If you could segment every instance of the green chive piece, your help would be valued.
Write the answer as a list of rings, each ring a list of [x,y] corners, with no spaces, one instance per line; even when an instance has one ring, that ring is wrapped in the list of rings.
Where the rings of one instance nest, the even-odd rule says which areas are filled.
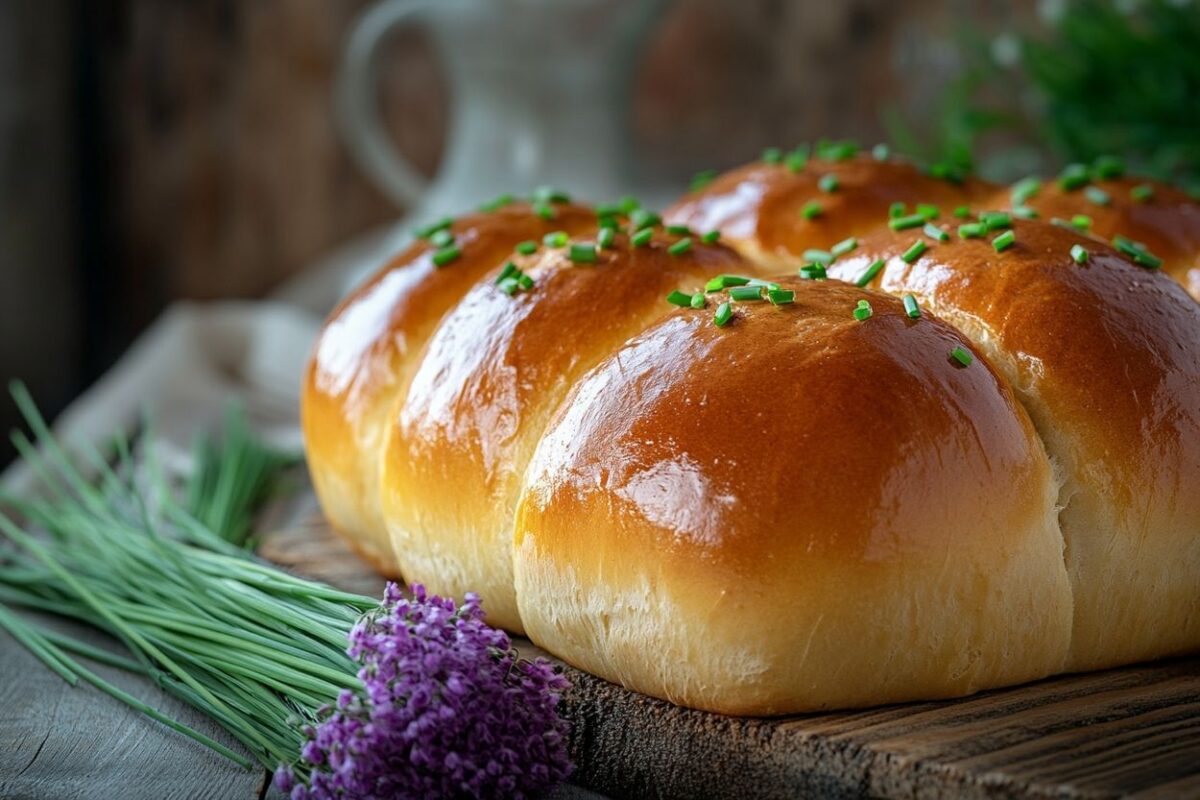
[[[751,279],[743,276],[723,274],[710,279],[705,286],[705,292],[711,292],[718,291],[722,289],[737,286],[743,286],[751,283]]]
[[[810,200],[804,204],[800,211],[801,215],[806,219],[811,220],[816,218],[822,215],[823,209],[820,203],[815,200]]]
[[[714,322],[717,327],[723,327],[729,323],[734,316],[732,307],[729,302],[724,302],[719,305],[714,317]]]
[[[1012,210],[1013,215],[1023,219],[1037,219],[1040,215],[1037,210],[1029,206],[1015,206]]]
[[[668,247],[668,253],[673,256],[679,256],[688,252],[692,246],[692,241],[690,237],[686,237],[674,243]]]
[[[631,224],[634,230],[639,230],[655,226],[661,223],[661,217],[654,212],[639,208],[633,211],[629,216]]]
[[[793,173],[797,173],[804,169],[808,161],[808,151],[803,148],[797,148],[787,154],[784,160],[784,164],[789,171]]]
[[[935,178],[947,181],[954,184],[960,184],[965,180],[966,174],[965,170],[960,167],[948,162],[940,162],[929,165],[928,169],[928,174]]]
[[[897,201],[892,203],[889,207],[888,215],[890,219],[896,219],[904,216],[906,212],[906,205],[902,202]]]
[[[872,148],[872,156],[877,161],[887,161],[890,157],[890,149],[888,145],[884,143],[879,143]]]
[[[1088,262],[1089,258],[1089,253],[1081,244],[1074,244],[1070,250],[1070,255],[1075,262],[1079,264],[1084,264]]]
[[[979,222],[977,223],[964,223],[958,227],[958,235],[962,238],[966,239],[971,238],[979,238],[984,236],[988,230],[986,224]]]
[[[823,192],[832,193],[838,190],[840,186],[840,182],[836,175],[831,173],[823,176],[818,183],[818,188]]]
[[[501,291],[510,296],[514,296],[520,287],[518,280],[516,276],[510,276],[499,282],[498,287]]]
[[[455,242],[455,236],[450,230],[446,229],[437,230],[428,240],[436,247],[445,247]]]
[[[1084,189],[1084,195],[1089,201],[1098,205],[1106,206],[1111,204],[1111,198],[1109,194],[1101,188],[1094,186],[1089,186]]]
[[[949,357],[963,367],[969,366],[973,361],[973,357],[971,353],[960,345],[950,351]]]
[[[653,236],[653,229],[646,227],[634,234],[631,238],[631,242],[634,247],[643,247],[650,243]]]
[[[613,228],[606,228],[600,230],[597,237],[597,243],[601,248],[608,249],[612,248],[615,240],[616,232]]]
[[[922,230],[924,234],[935,241],[942,242],[946,242],[950,241],[950,235],[942,228],[931,223],[927,223]]]
[[[569,239],[568,234],[563,231],[556,231],[546,234],[543,238],[543,243],[549,247],[563,247],[568,243]]]
[[[721,232],[718,230],[710,230],[702,235],[700,238],[702,243],[709,244],[713,244],[719,241],[721,237]]]
[[[597,249],[595,245],[590,243],[576,243],[570,245],[569,255],[570,260],[575,263],[597,263]]]
[[[670,303],[680,307],[691,307],[692,301],[692,295],[677,290],[670,292],[666,299]]]
[[[706,187],[714,181],[718,174],[716,170],[704,170],[693,175],[690,185],[691,191],[696,192]]]
[[[971,217],[971,212],[968,206],[964,205],[957,206],[953,213],[956,218],[965,219]]]
[[[417,230],[414,234],[419,238],[428,239],[435,233],[440,230],[450,227],[453,223],[453,218],[447,216]]]
[[[749,278],[747,285],[760,286],[769,289],[777,289],[781,288],[778,283],[757,278]]]
[[[832,161],[843,161],[854,157],[858,152],[860,148],[855,142],[849,140],[837,141],[820,140],[817,145],[817,153],[819,158]]]
[[[737,302],[762,301],[762,286],[755,286],[748,285],[731,288],[729,293],[730,299]]]
[[[838,258],[849,253],[854,251],[858,246],[858,240],[854,237],[850,237],[837,243],[831,248],[830,253],[834,258]]]
[[[547,203],[539,202],[535,202],[532,206],[534,213],[544,220],[550,221],[556,219],[557,213],[553,207]]]
[[[901,255],[901,259],[906,263],[911,264],[915,262],[928,248],[927,244],[923,241],[918,239]]]
[[[684,225],[670,225],[665,226],[665,230],[668,234],[676,236],[689,236],[692,232],[688,226]]]
[[[621,228],[620,221],[614,216],[600,216],[597,220],[598,226],[603,229],[610,229],[618,232]]]
[[[631,195],[626,195],[618,200],[617,205],[621,213],[626,215],[630,215],[636,210],[642,207],[639,199]]]
[[[622,207],[619,203],[608,203],[597,205],[595,211],[597,216],[601,218],[621,215],[625,213]]]
[[[872,316],[873,311],[868,301],[864,300],[859,300],[853,312],[854,319],[858,321],[864,321]]]
[[[1014,206],[1023,206],[1039,192],[1042,186],[1041,180],[1036,177],[1030,176],[1019,181],[1012,185],[1011,190],[1011,201]]]
[[[855,281],[855,285],[860,288],[864,288],[881,272],[885,265],[885,260],[879,259],[870,264],[861,276]]]
[[[918,213],[908,215],[894,218],[889,221],[889,227],[894,231],[899,231],[922,226],[926,223],[926,218]]]
[[[442,248],[434,252],[432,260],[435,265],[440,268],[458,259],[461,255],[461,249],[456,245],[451,245]]]
[[[1118,157],[1110,155],[1103,155],[1096,158],[1093,163],[1092,170],[1094,175],[1099,179],[1110,179],[1119,177],[1125,173],[1125,165],[1122,159]]]
[[[803,260],[820,264],[827,267],[834,259],[834,255],[828,251],[817,249],[807,249],[802,255]]]
[[[918,204],[916,207],[916,213],[922,217],[927,221],[938,218],[940,215],[940,210],[937,205],[929,204]]]
[[[565,192],[550,186],[540,186],[533,191],[532,196],[533,201],[539,203],[570,203],[570,196]]]
[[[771,164],[779,164],[783,158],[783,153],[781,149],[777,147],[768,147],[762,151],[761,160],[766,163]]]
[[[1089,231],[1092,224],[1092,220],[1090,216],[1079,214],[1075,214],[1069,223],[1074,227],[1082,231]]]
[[[1130,189],[1130,195],[1133,200],[1140,203],[1146,202],[1153,198],[1154,194],[1154,187],[1149,184],[1141,184]]]
[[[512,261],[507,261],[495,280],[495,284],[499,284],[507,278],[514,277],[522,272]]]
[[[1012,220],[1011,215],[1005,212],[995,211],[986,211],[980,213],[979,218],[989,231],[1000,229],[1010,228],[1012,224]]]
[[[515,201],[515,196],[506,193],[498,196],[493,200],[483,204],[478,208],[482,211],[487,212],[492,212],[511,204]]]
[[[1152,269],[1157,269],[1162,266],[1163,260],[1155,256],[1147,250],[1144,244],[1133,241],[1123,236],[1118,235],[1113,238],[1113,244],[1119,251],[1128,256],[1137,264]]]
[[[921,314],[920,308],[916,299],[912,294],[905,294],[902,298],[903,305],[907,316],[914,319],[919,318]]]
[[[769,301],[775,306],[790,304],[794,303],[796,293],[792,290],[776,289],[768,289],[767,296]]]
[[[522,271],[521,274],[517,276],[518,283],[521,289],[528,290],[532,288],[534,284],[533,278]]]
[[[1074,163],[1068,165],[1060,174],[1058,178],[1058,183],[1061,189],[1068,191],[1075,190],[1089,183],[1090,179],[1090,173],[1086,165],[1078,163]]]
[[[996,252],[1002,252],[1012,246],[1015,242],[1015,232],[1011,230],[1007,230],[997,236],[992,240],[992,244]]]
[[[807,280],[825,280],[827,277],[827,270],[822,264],[808,264],[801,267],[799,270],[800,277]]]
[[[696,292],[691,297],[690,302],[690,306],[695,309],[701,309],[705,308],[707,304],[707,300],[703,292]]]
[[[533,240],[521,241],[516,246],[516,252],[522,255],[532,255],[537,251],[538,247],[537,243]]]

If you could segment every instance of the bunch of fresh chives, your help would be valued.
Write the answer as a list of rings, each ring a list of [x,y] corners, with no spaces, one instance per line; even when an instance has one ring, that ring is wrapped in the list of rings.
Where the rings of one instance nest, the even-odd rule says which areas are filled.
[[[41,451],[22,433],[13,434],[14,444],[42,481],[43,495],[1,498],[22,521],[0,512],[0,626],[72,685],[81,679],[248,767],[248,761],[202,734],[168,718],[99,677],[70,654],[136,672],[215,719],[268,768],[295,762],[303,739],[302,724],[314,721],[319,707],[334,703],[341,689],[360,689],[355,664],[344,654],[348,632],[363,613],[378,606],[376,600],[298,578],[263,563],[213,531],[180,504],[151,458],[145,466],[148,476],[139,482],[127,441],[118,440],[115,468],[90,447],[80,452],[94,478],[89,480],[56,442],[22,385],[12,393],[40,444]],[[199,481],[209,489],[192,488],[192,497],[220,497],[221,519],[245,499],[242,469],[260,475],[264,462],[235,441],[235,446],[210,450],[211,472]],[[5,606],[17,606],[72,618],[110,633],[128,649],[132,660],[32,624]]]

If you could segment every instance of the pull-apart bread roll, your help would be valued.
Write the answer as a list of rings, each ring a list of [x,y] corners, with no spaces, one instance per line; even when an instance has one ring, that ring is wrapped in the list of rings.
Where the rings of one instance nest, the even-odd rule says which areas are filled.
[[[1091,669],[1190,651],[1200,648],[1200,307],[1163,273],[1145,242],[1126,241],[1120,251],[1071,228],[1070,222],[1025,221],[1001,212],[966,213],[944,207],[879,219],[845,239],[828,238],[813,253],[809,229],[793,216],[754,223],[760,229],[795,228],[794,240],[776,233],[776,247],[791,254],[794,267],[815,256],[828,276],[905,296],[955,326],[990,358],[1017,391],[1056,467],[1061,483],[1058,501],[1074,610],[1067,670]],[[695,194],[666,216],[676,222],[686,222]],[[727,199],[740,196],[736,186],[721,190]],[[1046,192],[1045,216],[1057,215]],[[757,252],[757,242],[742,245],[748,253]],[[770,209],[746,209],[750,217]]]

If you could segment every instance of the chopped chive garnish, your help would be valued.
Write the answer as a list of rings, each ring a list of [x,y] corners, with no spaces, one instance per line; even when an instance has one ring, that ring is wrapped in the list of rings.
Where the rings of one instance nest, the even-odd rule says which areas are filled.
[[[670,303],[680,307],[691,307],[692,301],[692,295],[677,290],[670,292],[666,299]]]
[[[964,219],[971,217],[971,212],[969,207],[965,205],[961,205],[956,207],[953,213],[956,218]]]
[[[979,214],[979,218],[989,231],[993,230],[1009,228],[1012,224],[1011,215],[1005,212],[995,211],[986,211]]]
[[[1084,164],[1074,163],[1067,166],[1058,177],[1058,183],[1061,189],[1068,191],[1077,189],[1087,184],[1090,180],[1090,174],[1088,169]]]
[[[901,259],[906,263],[911,264],[915,262],[928,248],[927,244],[921,240],[917,240],[901,255]]]
[[[854,251],[858,246],[858,240],[854,237],[850,237],[833,245],[830,252],[834,258],[838,258],[849,253]]]
[[[935,241],[942,242],[946,242],[950,241],[950,235],[942,228],[931,223],[927,223],[922,230],[924,234]]]
[[[1084,189],[1084,195],[1089,201],[1098,205],[1106,206],[1111,203],[1111,197],[1106,191],[1096,186],[1089,186]]]
[[[732,305],[728,302],[724,302],[719,305],[714,317],[714,322],[717,327],[723,327],[730,322],[733,316]]]
[[[1087,263],[1089,259],[1089,253],[1081,244],[1076,244],[1071,247],[1070,252],[1071,257],[1076,263],[1081,264]]]
[[[449,227],[453,224],[453,218],[447,216],[417,230],[414,234],[419,238],[429,239],[435,233]]]
[[[801,257],[806,261],[818,263],[824,266],[828,266],[834,260],[834,256],[831,252],[814,248],[805,250]]]
[[[1037,210],[1029,206],[1015,206],[1012,210],[1013,215],[1023,219],[1037,219],[1040,215]]]
[[[822,176],[818,183],[818,187],[822,192],[831,193],[837,191],[840,186],[840,182],[836,175],[831,173]]]
[[[847,140],[839,141],[820,140],[816,146],[818,157],[832,161],[844,161],[853,157],[859,152],[859,147],[855,142]]]
[[[861,288],[866,287],[879,273],[885,267],[885,260],[879,259],[870,264],[861,276],[855,281],[855,285]]]
[[[890,219],[896,219],[904,216],[906,212],[906,205],[902,202],[897,201],[892,203],[889,207],[888,215]]]
[[[822,264],[808,264],[801,267],[799,271],[801,278],[809,280],[825,280],[827,277],[827,270]]]
[[[511,261],[507,261],[501,271],[498,275],[495,282],[498,284],[510,277],[518,275],[522,271]]]
[[[739,302],[756,301],[762,300],[762,286],[755,286],[748,285],[731,288],[729,294],[731,300]]]
[[[603,229],[610,229],[615,231],[619,231],[621,227],[620,221],[614,216],[600,216],[597,221],[598,226]]]
[[[1130,189],[1130,197],[1136,202],[1145,202],[1153,198],[1154,194],[1154,186],[1147,184],[1141,184]]]
[[[719,241],[721,237],[721,232],[718,230],[710,230],[702,235],[700,238],[702,243],[709,244],[713,244]]]
[[[614,229],[605,227],[600,230],[597,237],[597,244],[602,248],[608,249],[613,247],[615,239],[616,232]]]
[[[624,214],[625,212],[620,204],[614,203],[599,204],[595,210],[598,217],[602,218],[607,217],[611,217]]]
[[[916,319],[922,315],[916,298],[910,294],[903,295],[902,300],[906,315],[910,318]]]
[[[565,192],[550,186],[542,186],[535,189],[532,194],[532,198],[534,202],[543,203],[566,203],[570,202],[570,196]]]
[[[701,190],[711,184],[718,174],[716,170],[704,170],[693,175],[690,185],[690,188],[693,192]]]
[[[750,278],[747,283],[747,285],[760,286],[769,289],[776,289],[781,288],[779,284],[772,281],[769,281],[758,278]]]
[[[957,346],[949,352],[949,357],[963,367],[969,366],[973,361],[973,357],[971,353],[961,346]]]
[[[916,213],[922,217],[927,221],[938,218],[940,215],[940,210],[937,205],[929,204],[917,204],[916,209]]]
[[[1070,224],[1077,229],[1083,231],[1088,231],[1092,224],[1092,220],[1090,216],[1080,214],[1076,214],[1071,219]]]
[[[889,220],[889,226],[892,231],[899,231],[919,227],[926,223],[926,218],[918,213],[893,218]]]
[[[557,213],[550,204],[542,202],[535,202],[532,206],[533,211],[541,218],[548,221],[553,220],[557,217]]]
[[[510,276],[499,282],[498,287],[501,291],[510,296],[514,296],[520,287],[517,277],[513,276]]]
[[[1118,235],[1113,238],[1113,244],[1119,251],[1128,256],[1137,264],[1152,269],[1156,269],[1162,266],[1162,260],[1148,251],[1144,245],[1133,241],[1123,236]]]
[[[804,169],[807,164],[808,158],[808,153],[806,149],[798,148],[787,154],[784,160],[784,164],[790,172],[796,173]]]
[[[795,293],[793,290],[775,289],[769,289],[767,293],[768,300],[774,305],[778,306],[793,303],[795,298]]]
[[[522,255],[531,255],[537,251],[538,247],[537,242],[530,240],[520,242],[516,246],[516,252]]]
[[[636,230],[655,226],[661,223],[661,217],[657,214],[648,210],[637,208],[629,216],[632,227]]]
[[[520,288],[524,290],[529,290],[534,285],[534,281],[532,277],[522,271],[517,277]]]
[[[668,253],[673,256],[679,256],[684,254],[690,250],[692,246],[692,240],[688,236],[674,243],[668,247]]]
[[[870,303],[866,300],[859,300],[853,312],[854,319],[858,321],[864,321],[872,316],[873,311]]]
[[[966,239],[971,238],[979,238],[984,236],[988,230],[987,225],[981,222],[975,223],[964,223],[958,227],[958,235],[962,238]]]
[[[631,238],[631,242],[634,247],[642,247],[649,244],[653,236],[653,228],[646,227],[634,234]]]
[[[575,243],[570,246],[569,253],[570,260],[575,263],[597,263],[597,250],[595,245],[590,243]]]
[[[617,201],[617,206],[622,214],[630,215],[636,210],[642,207],[639,199],[631,195],[625,195]]]
[[[762,161],[769,164],[777,164],[781,162],[783,158],[783,153],[781,149],[777,147],[769,147],[763,150],[761,158]]]
[[[884,143],[879,143],[872,148],[872,156],[877,161],[887,161],[890,156],[890,149],[888,145]]]
[[[549,247],[561,247],[566,245],[569,240],[568,234],[563,231],[556,231],[546,234],[543,238],[543,243]]]
[[[1011,230],[1007,230],[997,236],[992,240],[992,244],[996,252],[1002,252],[1012,246],[1015,242],[1015,232]]]
[[[461,249],[456,245],[452,245],[442,248],[434,252],[432,259],[435,266],[440,267],[444,266],[458,259],[461,255]]]
[[[665,230],[668,234],[676,236],[689,236],[692,232],[688,226],[684,225],[670,225],[665,226]]]
[[[690,299],[690,306],[695,309],[703,309],[707,304],[707,300],[703,292],[695,292]]]
[[[1125,171],[1125,166],[1123,160],[1118,157],[1110,155],[1103,155],[1096,158],[1093,164],[1093,173],[1097,178],[1104,179],[1111,179],[1121,176]]]
[[[493,200],[483,204],[479,207],[481,211],[490,212],[498,210],[514,202],[515,199],[513,195],[505,193],[498,196]]]
[[[811,220],[819,216],[823,213],[823,209],[820,203],[815,200],[810,200],[804,204],[800,211],[801,215],[805,218]]]
[[[751,279],[743,276],[723,274],[710,279],[706,284],[705,289],[706,292],[712,292],[731,287],[742,286],[752,283]]]
[[[436,247],[445,247],[453,243],[455,240],[454,234],[448,229],[442,229],[437,231],[429,237],[430,242]]]
[[[1023,179],[1012,185],[1011,190],[1011,201],[1014,206],[1023,206],[1040,191],[1042,184],[1041,180],[1035,177],[1031,176]]]

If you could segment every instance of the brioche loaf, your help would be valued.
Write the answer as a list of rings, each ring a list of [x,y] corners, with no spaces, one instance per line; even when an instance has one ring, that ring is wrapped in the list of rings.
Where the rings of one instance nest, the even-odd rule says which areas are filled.
[[[1158,186],[1129,205],[1115,203],[1119,181],[1106,180],[1112,207],[1073,228],[1085,198],[1048,187],[1016,198],[1019,214],[1041,202],[1041,221],[992,212],[1014,203],[1010,191],[979,181],[934,179],[902,161],[850,155],[844,158],[755,164],[719,177],[657,217],[632,207],[587,209],[556,195],[437,225],[334,312],[316,344],[302,401],[309,462],[319,497],[333,525],[382,570],[446,594],[482,593],[492,622],[521,633],[562,659],[640,692],[723,713],[769,714],[956,696],[1054,674],[1186,652],[1200,648],[1200,307],[1153,260],[1190,265],[1186,229],[1197,208]],[[1139,223],[1120,250],[1101,242],[1126,221]]]

